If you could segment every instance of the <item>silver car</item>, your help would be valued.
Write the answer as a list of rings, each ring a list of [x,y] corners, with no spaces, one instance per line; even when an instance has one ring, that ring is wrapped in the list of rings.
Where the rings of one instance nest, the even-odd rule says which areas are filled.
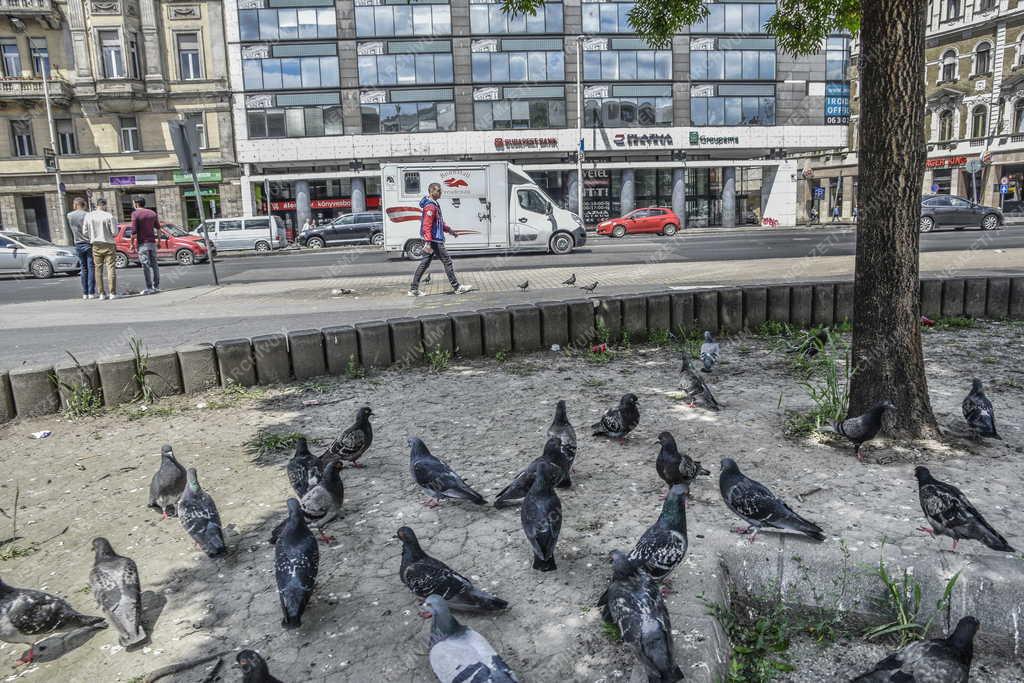
[[[0,231],[0,274],[21,274],[28,273],[40,279],[50,278],[56,273],[78,274],[80,270],[80,263],[74,248],[56,245],[30,234],[11,231]]]

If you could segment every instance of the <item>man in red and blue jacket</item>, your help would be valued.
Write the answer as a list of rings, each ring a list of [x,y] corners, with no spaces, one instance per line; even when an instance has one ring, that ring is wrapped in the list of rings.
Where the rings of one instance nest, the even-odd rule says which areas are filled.
[[[460,285],[455,274],[451,258],[444,245],[446,232],[454,237],[459,236],[445,224],[438,200],[441,195],[441,184],[432,182],[428,187],[428,194],[419,203],[422,213],[420,228],[420,235],[423,243],[421,260],[414,274],[412,283],[408,292],[409,296],[424,296],[419,287],[421,278],[429,267],[435,255],[441,260],[450,284],[456,293],[465,293],[473,290],[472,286]]]

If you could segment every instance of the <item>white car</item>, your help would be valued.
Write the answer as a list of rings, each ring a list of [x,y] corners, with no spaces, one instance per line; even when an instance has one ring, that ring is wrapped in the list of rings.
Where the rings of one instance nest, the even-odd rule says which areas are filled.
[[[80,271],[80,262],[73,247],[59,246],[35,236],[25,233],[10,231],[0,231],[0,274],[27,273],[41,279],[51,278],[56,272],[77,275]]]

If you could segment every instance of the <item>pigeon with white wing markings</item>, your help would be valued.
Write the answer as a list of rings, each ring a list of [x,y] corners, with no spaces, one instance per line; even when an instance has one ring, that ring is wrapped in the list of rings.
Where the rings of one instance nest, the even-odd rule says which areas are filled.
[[[486,501],[482,496],[466,484],[464,480],[445,463],[431,454],[422,440],[416,437],[412,437],[407,440],[410,447],[410,468],[413,479],[423,492],[431,498],[426,504],[431,507],[439,506],[441,498],[468,500],[478,505],[485,505]]]
[[[661,446],[656,462],[656,470],[660,478],[671,487],[677,484],[684,484],[688,485],[699,475],[708,475],[712,474],[703,467],[699,461],[695,461],[687,455],[679,452],[675,439],[670,432],[665,431],[660,433],[657,441]]]
[[[440,683],[515,683],[519,680],[486,639],[474,630],[459,623],[451,614],[445,600],[437,595],[430,595],[424,602],[419,615],[426,619],[433,619],[429,641],[429,662]]]
[[[972,387],[969,393],[962,402],[962,411],[974,438],[986,437],[1001,439],[996,430],[993,405],[984,392],[983,383],[975,377],[972,381]]]
[[[562,480],[556,486],[560,488],[569,488],[571,484],[571,471],[574,465],[577,452],[577,439],[575,431],[567,416],[565,400],[559,400],[556,405],[555,415],[552,422],[547,431],[548,438],[559,438],[561,445],[562,451],[568,465],[568,471],[564,472]]]
[[[699,407],[714,411],[719,411],[720,407],[705,381],[694,369],[689,355],[684,351],[682,355],[681,378],[681,386],[691,407]]]
[[[661,513],[656,522],[646,530],[628,556],[629,560],[639,562],[642,569],[657,581],[664,581],[673,570],[685,557],[688,546],[686,522],[685,503],[688,492],[688,486],[684,484],[675,484],[670,489]]]
[[[973,641],[980,623],[972,615],[960,619],[955,629],[948,637],[914,642],[879,662],[874,669],[853,679],[850,683],[968,683],[973,654]]]
[[[106,627],[105,619],[78,613],[65,599],[40,591],[13,587],[0,580],[0,640],[10,643],[21,643],[33,645],[48,635],[85,627]],[[20,663],[31,663],[37,655],[31,647],[20,659]]]
[[[94,565],[89,576],[90,587],[97,602],[118,632],[120,645],[127,648],[140,644],[148,638],[142,622],[142,601],[139,575],[136,563],[132,559],[116,554],[107,539],[98,536],[92,543],[95,554]]]
[[[859,461],[863,462],[861,451],[863,443],[874,439],[882,428],[882,419],[886,409],[895,409],[895,405],[889,401],[878,401],[867,412],[859,416],[849,418],[840,422],[833,422],[832,427],[837,433],[851,441],[855,446],[855,455]]]
[[[977,540],[993,550],[1005,552],[1015,552],[1003,536],[992,527],[956,486],[934,479],[927,467],[919,466],[915,468],[921,507],[932,528],[920,527],[919,530],[934,535],[944,535],[954,538],[953,551],[961,539]]]
[[[700,358],[702,362],[701,372],[710,373],[719,360],[720,352],[720,345],[714,338],[710,331],[705,331],[703,336],[704,340],[700,348]]]
[[[318,458],[310,452],[306,439],[300,437],[296,442],[296,448],[293,456],[287,464],[286,469],[290,484],[298,497],[304,496],[312,486],[316,485],[322,477],[322,466]]]
[[[163,445],[161,453],[161,464],[151,481],[148,507],[159,509],[162,513],[163,519],[176,515],[176,503],[186,485],[187,477],[185,468],[176,460],[171,445]]]
[[[279,679],[270,674],[268,665],[262,656],[258,653],[252,650],[243,650],[236,655],[237,666],[243,673],[242,683],[283,683]]]
[[[353,467],[360,468],[365,466],[358,463],[358,459],[364,454],[371,445],[373,440],[373,433],[370,418],[374,413],[369,406],[363,406],[357,410],[354,423],[340,435],[320,457],[321,464],[325,465],[333,458],[339,458],[344,461],[351,463]]]
[[[288,516],[276,540],[275,547],[275,575],[280,604],[283,615],[281,624],[286,630],[301,627],[301,618],[314,589],[318,572],[319,558],[319,549],[317,541],[308,527],[298,500],[291,498],[287,500]]]
[[[319,540],[329,544],[336,539],[324,533],[324,529],[340,515],[344,500],[344,487],[340,475],[343,465],[340,459],[331,459],[324,467],[322,479],[315,485],[300,499],[299,503],[306,522],[319,530]],[[288,523],[288,519],[284,519],[273,531],[270,540],[271,544],[276,544],[281,533]]]
[[[561,440],[553,436],[546,442],[543,453],[517,474],[513,479],[511,483],[499,492],[495,499],[494,504],[496,508],[510,507],[524,498],[531,487],[536,474],[536,470],[540,463],[545,462],[553,465],[556,470],[553,475],[556,481],[556,486],[560,486],[562,481],[567,478],[570,465],[563,449]]]
[[[428,555],[421,547],[413,530],[408,527],[400,527],[395,535],[403,544],[400,576],[402,583],[421,599],[433,594],[443,597],[453,609],[460,609],[470,611],[491,611],[502,610],[508,607],[507,602],[475,587],[471,581],[444,563]]]
[[[592,436],[606,436],[624,441],[625,437],[638,425],[640,418],[637,395],[628,392],[620,400],[617,406],[609,409],[605,412],[600,421],[592,425]]]
[[[796,531],[818,541],[824,541],[825,537],[820,527],[796,514],[786,503],[776,496],[766,487],[741,473],[735,461],[730,458],[721,459],[720,491],[724,501],[729,508],[748,523],[749,528],[734,530],[745,535],[753,531],[750,542],[754,541],[758,532],[763,527]]]
[[[223,539],[221,522],[217,508],[212,498],[200,486],[195,468],[188,468],[187,473],[187,484],[177,504],[177,513],[184,528],[200,548],[211,558],[221,556],[227,552]]]
[[[561,502],[554,490],[554,478],[557,474],[556,467],[546,462],[541,462],[536,468],[533,482],[523,501],[521,509],[521,525],[533,551],[534,558],[533,569],[544,572],[553,571],[557,568],[554,553],[562,525],[562,513]]]

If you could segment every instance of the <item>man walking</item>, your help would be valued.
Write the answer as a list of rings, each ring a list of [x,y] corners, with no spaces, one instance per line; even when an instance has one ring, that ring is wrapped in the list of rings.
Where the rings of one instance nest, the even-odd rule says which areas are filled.
[[[460,285],[455,274],[451,258],[444,245],[445,233],[458,237],[444,222],[438,201],[442,192],[440,183],[431,183],[428,187],[428,194],[419,203],[422,213],[420,228],[420,233],[424,244],[422,249],[423,255],[414,275],[408,294],[414,297],[424,295],[419,289],[420,280],[430,265],[435,255],[441,260],[450,283],[455,293],[461,294],[473,291],[474,287]]]
[[[91,244],[93,259],[95,263],[95,277],[100,299],[117,299],[116,289],[115,250],[115,237],[116,233],[113,216],[106,210],[107,204],[105,199],[101,198],[96,201],[96,209],[87,213],[83,222],[83,234]]]
[[[153,210],[146,208],[144,198],[138,196],[133,203],[135,208],[131,217],[131,243],[133,250],[137,250],[146,285],[143,295],[149,295],[159,291],[160,277],[157,255],[157,246],[156,241],[160,229],[160,225],[157,215]]]
[[[85,209],[87,205],[85,199],[77,196],[73,201],[73,210],[67,214],[67,220],[73,236],[75,248],[80,264],[80,277],[83,294],[82,298],[87,300],[96,298],[95,272],[91,244],[88,238],[83,231],[83,225],[87,213]]]
[[[840,217],[840,207],[838,204],[832,208],[832,222],[834,223],[838,221]]]

